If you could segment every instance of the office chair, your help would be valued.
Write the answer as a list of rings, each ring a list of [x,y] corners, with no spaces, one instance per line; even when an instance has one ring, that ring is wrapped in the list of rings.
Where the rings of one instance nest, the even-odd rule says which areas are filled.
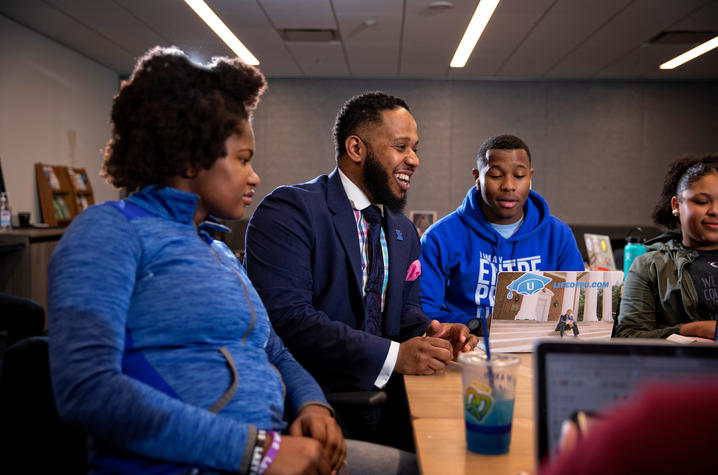
[[[346,438],[366,441],[394,447],[410,452],[415,452],[409,411],[403,379],[400,374],[391,378],[382,390],[370,391],[325,393],[327,400],[335,410],[337,422],[341,427]]]
[[[86,435],[62,421],[56,411],[50,378],[47,337],[37,336],[25,339],[9,347],[5,353],[0,376],[0,414],[2,438],[0,445],[0,473],[87,473],[86,450]]]
[[[38,303],[32,300],[25,298],[7,294],[0,292],[0,331],[6,332],[6,346],[8,347],[21,340],[33,336],[38,336],[44,333],[45,322],[45,315],[44,308]]]
[[[378,429],[375,424],[367,423],[366,418],[377,419],[387,400],[387,394],[383,391],[349,391],[345,392],[326,393],[325,397],[334,410],[336,419],[343,432],[345,438],[373,441],[377,437],[376,433]]]
[[[616,338],[617,336],[617,329],[620,313],[620,306],[622,298],[623,284],[621,284],[621,289],[620,287],[619,295],[616,306],[616,315],[614,316],[611,335],[610,337],[612,338]]]
[[[387,401],[387,396],[385,392],[381,391],[359,391],[355,392],[344,392],[330,393],[326,394],[327,401],[335,409],[339,407],[349,409],[374,409],[382,406]]]

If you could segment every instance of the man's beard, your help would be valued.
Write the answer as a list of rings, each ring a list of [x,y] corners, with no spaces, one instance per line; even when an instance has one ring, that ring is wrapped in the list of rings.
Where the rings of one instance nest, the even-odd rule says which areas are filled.
[[[391,211],[395,213],[400,213],[404,210],[407,199],[407,193],[404,193],[402,198],[397,198],[391,191],[389,180],[395,179],[393,174],[387,174],[385,170],[372,152],[371,148],[367,147],[367,152],[364,170],[364,184],[374,201],[385,206]]]

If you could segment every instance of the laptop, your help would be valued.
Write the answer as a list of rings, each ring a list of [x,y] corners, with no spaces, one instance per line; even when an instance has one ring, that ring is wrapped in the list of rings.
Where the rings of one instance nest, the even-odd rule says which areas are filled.
[[[709,343],[675,344],[661,340],[615,339],[610,342],[590,342],[553,338],[540,341],[536,344],[534,362],[534,377],[537,456],[540,462],[557,450],[562,422],[578,411],[605,411],[618,404],[635,398],[637,387],[647,382],[676,380],[694,382],[706,378],[718,378],[718,345]]]
[[[558,324],[560,316],[570,309],[577,320],[578,335],[574,336],[573,331],[569,331],[564,338],[587,340],[609,340],[614,320],[618,312],[618,304],[624,273],[620,271],[607,272],[595,271],[502,271],[497,275],[493,313],[489,324],[491,352],[533,352],[535,341],[540,338],[559,334]]]
[[[584,239],[586,246],[589,267],[591,270],[606,271],[615,271],[616,269],[613,252],[609,236],[596,234],[584,233]]]

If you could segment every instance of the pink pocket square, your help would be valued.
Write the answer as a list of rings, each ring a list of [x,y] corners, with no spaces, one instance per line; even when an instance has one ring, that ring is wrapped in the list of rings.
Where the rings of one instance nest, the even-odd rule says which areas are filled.
[[[421,265],[418,259],[411,263],[407,271],[405,281],[415,281],[421,274]]]

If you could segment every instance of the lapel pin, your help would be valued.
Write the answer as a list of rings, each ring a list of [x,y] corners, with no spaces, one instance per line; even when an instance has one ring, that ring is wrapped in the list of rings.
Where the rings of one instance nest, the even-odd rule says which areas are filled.
[[[403,240],[403,237],[401,231],[398,229],[396,229],[395,232],[396,232],[396,236],[397,240]]]

